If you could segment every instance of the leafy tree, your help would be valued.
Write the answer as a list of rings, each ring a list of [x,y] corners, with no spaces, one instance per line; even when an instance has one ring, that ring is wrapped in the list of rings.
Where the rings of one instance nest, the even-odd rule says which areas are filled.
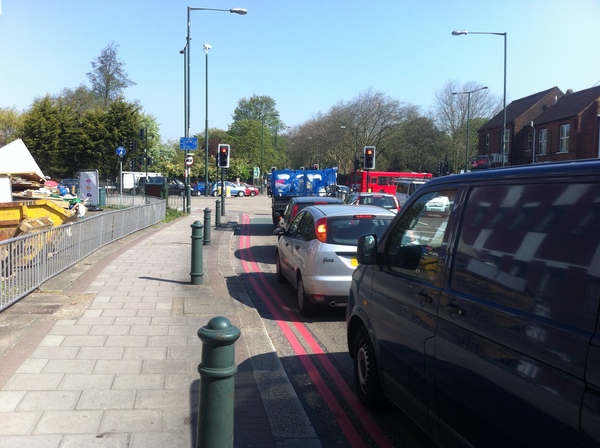
[[[95,60],[91,62],[92,70],[86,74],[92,86],[92,91],[105,107],[109,106],[111,102],[116,100],[121,97],[125,88],[137,84],[129,79],[124,69],[124,63],[119,59],[117,54],[118,44],[111,42],[108,46],[103,49],[100,56]]]
[[[143,148],[139,146],[133,154],[129,149],[129,141],[138,139],[143,121],[138,106],[121,100],[111,103],[107,110],[97,109],[88,112],[82,117],[80,145],[76,162],[79,168],[92,167],[99,170],[101,178],[118,178],[119,168],[119,159],[115,151],[118,146],[124,146],[128,151],[123,159],[123,169],[130,165],[131,160],[136,160],[139,155],[143,154]]]
[[[55,99],[61,99],[66,105],[70,106],[76,115],[81,116],[88,111],[94,109],[100,105],[94,93],[89,88],[84,85],[81,85],[74,89],[65,88],[61,92]]]
[[[23,120],[23,115],[20,113],[14,108],[0,108],[0,147],[5,145],[18,138],[21,131]]]
[[[382,164],[391,153],[400,149],[390,145],[399,125],[418,115],[418,109],[414,106],[403,103],[379,92],[375,92],[369,89],[353,100],[336,105],[326,114],[317,116],[299,127],[290,140],[293,145],[290,155],[292,163],[295,167],[304,166],[311,166],[315,163],[324,166],[337,165],[342,173],[353,169],[354,155],[362,154],[363,146],[377,146],[377,166],[386,169]]]
[[[79,135],[78,123],[77,118],[70,107],[60,100],[54,100],[48,95],[43,98],[36,100],[29,112],[25,114],[23,121],[23,140],[45,175],[49,175],[53,177],[64,177],[73,175],[76,170],[75,164]]]

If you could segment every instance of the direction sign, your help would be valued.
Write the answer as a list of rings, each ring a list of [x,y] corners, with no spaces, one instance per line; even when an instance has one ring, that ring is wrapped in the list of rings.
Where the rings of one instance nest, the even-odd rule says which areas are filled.
[[[124,147],[122,146],[118,146],[116,149],[116,153],[119,157],[123,157],[125,155],[126,151]]]
[[[259,167],[254,167],[253,170],[253,177],[256,178],[260,177],[260,171]]]
[[[195,137],[181,137],[180,140],[180,150],[197,150],[198,146],[198,139]]]

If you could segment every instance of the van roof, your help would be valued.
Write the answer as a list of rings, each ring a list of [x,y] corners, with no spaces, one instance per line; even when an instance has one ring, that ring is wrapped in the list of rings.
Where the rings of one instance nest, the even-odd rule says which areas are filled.
[[[467,173],[449,175],[435,178],[427,182],[427,187],[434,187],[439,184],[456,183],[468,183],[486,180],[493,180],[498,181],[505,180],[540,178],[551,178],[555,177],[557,181],[563,180],[567,176],[593,176],[597,179],[600,175],[600,159],[586,159],[584,160],[578,160],[531,165],[515,166],[474,171]]]

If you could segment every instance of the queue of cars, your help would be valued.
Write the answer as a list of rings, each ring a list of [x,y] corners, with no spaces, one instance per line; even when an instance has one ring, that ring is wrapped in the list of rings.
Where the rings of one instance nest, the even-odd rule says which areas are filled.
[[[600,160],[481,171],[435,179],[406,192],[406,201],[396,214],[375,206],[330,204],[309,205],[274,232],[279,236],[276,248],[277,279],[294,285],[300,314],[314,313],[319,305],[346,305],[347,345],[353,364],[356,393],[365,406],[376,407],[389,401],[406,413],[440,446],[490,447],[569,446],[587,447],[600,446],[600,235],[598,230],[600,222]],[[356,194],[350,203],[360,203]]]
[[[254,197],[260,193],[259,189],[246,183],[239,182],[223,181],[226,189],[225,193],[229,192],[230,196],[244,197],[245,196]],[[204,196],[206,191],[205,182],[199,181],[191,185],[193,196]],[[221,193],[221,181],[209,184],[210,196],[219,196]]]

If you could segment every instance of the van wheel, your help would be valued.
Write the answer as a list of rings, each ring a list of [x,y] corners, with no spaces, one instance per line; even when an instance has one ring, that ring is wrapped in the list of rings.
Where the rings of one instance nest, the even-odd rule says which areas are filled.
[[[281,264],[279,254],[277,251],[276,258],[276,277],[278,282],[280,283],[284,283],[286,280],[286,279],[282,273],[281,268]]]
[[[313,315],[315,311],[315,305],[309,301],[305,292],[303,284],[302,278],[300,275],[297,282],[297,299],[299,311],[300,315],[307,317]]]
[[[381,406],[383,399],[383,394],[373,346],[368,333],[365,327],[361,326],[356,335],[354,343],[354,354],[353,358],[355,385],[357,394],[361,402],[367,407],[374,408]]]

